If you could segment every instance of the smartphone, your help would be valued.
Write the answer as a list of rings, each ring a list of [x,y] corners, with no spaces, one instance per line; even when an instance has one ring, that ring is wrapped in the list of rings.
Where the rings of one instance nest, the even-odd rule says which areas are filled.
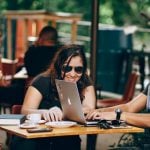
[[[31,129],[27,129],[27,132],[32,133],[45,132],[50,132],[54,129],[50,128],[35,128]]]

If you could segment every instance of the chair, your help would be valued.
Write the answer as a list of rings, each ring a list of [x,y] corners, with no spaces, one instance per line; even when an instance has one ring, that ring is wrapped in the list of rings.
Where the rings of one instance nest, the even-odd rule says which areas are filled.
[[[135,72],[132,72],[129,76],[127,83],[125,87],[125,90],[123,94],[122,98],[118,99],[120,98],[116,99],[112,98],[106,99],[100,99],[102,100],[98,99],[97,102],[97,108],[105,107],[109,107],[117,105],[126,103],[128,102],[133,98],[135,90],[136,83],[139,75]]]
[[[12,114],[20,114],[21,112],[22,105],[13,105],[12,108]]]

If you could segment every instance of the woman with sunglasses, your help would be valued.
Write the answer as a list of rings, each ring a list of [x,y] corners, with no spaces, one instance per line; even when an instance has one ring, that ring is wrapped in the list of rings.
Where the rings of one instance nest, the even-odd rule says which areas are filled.
[[[67,46],[62,46],[60,50],[56,54],[52,64],[47,71],[37,76],[33,81],[31,85],[28,89],[25,98],[22,109],[22,113],[25,114],[36,113],[40,113],[45,121],[61,121],[63,118],[63,114],[61,108],[55,83],[55,79],[59,79],[71,82],[76,82],[77,84],[82,103],[83,107],[83,111],[86,113],[90,110],[95,108],[95,93],[94,88],[90,79],[87,73],[87,63],[83,49],[83,47],[76,45],[69,45]],[[81,140],[80,140],[79,136],[68,136],[64,137],[60,137],[31,140],[21,139],[17,144],[12,143],[12,148],[15,144],[15,150],[16,146],[22,150],[23,147],[29,150],[34,150],[27,143],[33,144],[36,150],[42,146],[43,149],[47,149],[58,150],[62,149],[69,150],[80,150],[80,144]]]

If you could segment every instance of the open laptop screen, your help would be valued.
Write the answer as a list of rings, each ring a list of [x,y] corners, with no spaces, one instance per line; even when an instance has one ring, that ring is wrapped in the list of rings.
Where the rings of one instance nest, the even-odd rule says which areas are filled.
[[[85,124],[86,122],[83,111],[82,112],[82,107],[80,98],[78,90],[76,83],[69,82],[62,80],[55,79],[57,89],[59,96],[60,102],[63,110],[64,116],[64,118],[70,120],[75,121],[79,123]]]

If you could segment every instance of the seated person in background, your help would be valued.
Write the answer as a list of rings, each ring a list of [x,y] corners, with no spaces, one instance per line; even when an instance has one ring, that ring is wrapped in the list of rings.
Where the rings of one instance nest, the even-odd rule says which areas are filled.
[[[89,119],[101,119],[112,120],[116,119],[116,116],[115,109],[119,108],[122,112],[120,118],[120,119],[125,121],[127,123],[136,126],[148,128],[150,127],[150,114],[142,113],[137,113],[147,108],[150,112],[150,96],[148,97],[147,98],[148,89],[148,87],[150,91],[150,83],[149,83],[144,91],[142,92],[132,100],[129,102],[125,104],[120,105],[112,107],[104,108],[97,109],[92,111],[87,114],[86,118]]]
[[[18,104],[22,104],[22,102],[24,94],[24,83],[25,85],[24,81],[20,81],[12,80],[10,77],[9,79],[4,76],[3,73],[1,61],[1,52],[0,55],[0,103],[11,104],[9,105]],[[1,50],[2,42],[2,32],[0,29],[0,48]]]
[[[24,59],[24,64],[26,68],[27,72],[28,75],[32,77],[33,77],[42,72],[45,71],[51,62],[53,57],[57,50],[58,38],[58,34],[56,29],[50,26],[46,26],[40,31],[39,36],[37,40],[34,45],[30,46],[28,50],[26,51]]]
[[[27,70],[27,74],[31,77],[33,77],[41,72],[46,70],[47,66],[51,63],[53,57],[57,50],[57,43],[58,35],[56,29],[50,26],[45,26],[41,31],[39,35],[38,39],[35,44],[35,45],[30,47],[28,51],[26,52],[24,60],[24,63]],[[13,105],[14,104],[22,104],[24,98],[25,86],[25,81],[21,80],[14,80],[11,82],[7,81],[3,78],[0,78],[0,102],[9,104]]]
[[[24,92],[25,82],[26,81],[20,80],[4,79],[6,78],[2,75],[2,71],[0,71],[1,72],[0,75],[1,73],[0,77],[1,75],[0,82],[0,103],[3,103],[11,105],[18,104],[22,104],[24,96]]]
[[[59,121],[63,119],[63,114],[61,108],[59,99],[55,83],[55,79],[60,79],[71,82],[76,82],[78,87],[79,92],[82,102],[84,112],[95,108],[95,102],[96,100],[94,88],[90,79],[87,73],[87,64],[84,52],[83,47],[76,45],[70,45],[66,46],[62,46],[60,50],[56,54],[52,64],[47,71],[37,76],[33,81],[29,87],[26,94],[23,105],[22,109],[22,113],[25,114],[36,113],[40,113],[45,120],[50,121]],[[49,138],[33,139],[32,140],[16,137],[12,140],[11,149],[9,150],[21,150],[25,149],[32,150],[37,150],[43,148],[43,149],[64,150],[80,150],[80,140],[79,136],[63,136],[61,137],[53,137]]]

